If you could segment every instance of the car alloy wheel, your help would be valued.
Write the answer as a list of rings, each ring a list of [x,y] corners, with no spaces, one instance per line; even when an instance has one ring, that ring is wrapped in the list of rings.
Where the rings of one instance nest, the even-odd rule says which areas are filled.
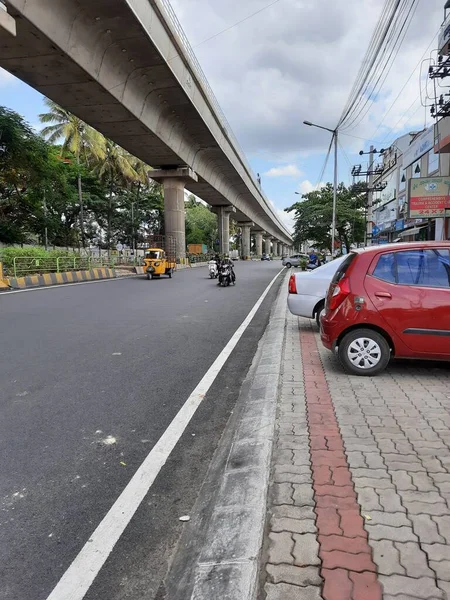
[[[385,338],[378,332],[368,329],[357,329],[346,334],[340,343],[338,349],[338,356],[346,371],[356,375],[373,375],[384,370],[389,362],[390,358],[390,348]]]

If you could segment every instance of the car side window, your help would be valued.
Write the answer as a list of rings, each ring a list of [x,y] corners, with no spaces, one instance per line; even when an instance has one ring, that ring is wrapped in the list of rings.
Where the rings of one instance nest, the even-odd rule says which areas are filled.
[[[397,274],[397,283],[403,285],[420,285],[420,282],[423,277],[424,261],[424,255],[422,250],[413,250],[409,251],[396,252]]]
[[[389,283],[396,283],[395,258],[393,252],[388,254],[382,254],[379,258],[378,262],[374,271],[373,276]]]
[[[430,287],[437,287],[450,288],[450,252],[445,249],[434,249],[424,251],[424,262],[419,285]]]

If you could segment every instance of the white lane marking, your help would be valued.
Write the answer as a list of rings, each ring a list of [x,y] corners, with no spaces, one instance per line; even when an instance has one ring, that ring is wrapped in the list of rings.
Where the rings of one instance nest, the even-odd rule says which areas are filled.
[[[247,328],[276,280],[283,270],[273,278],[249,313],[184,404],[110,509],[46,600],[82,600],[88,591],[102,567],[155,480],[211,386]]]
[[[64,288],[72,286],[85,285],[103,283],[115,282],[132,278],[138,277],[138,275],[131,275],[133,276],[120,277],[98,280],[60,284],[55,285],[32,288],[16,290],[12,290],[0,293],[0,298],[9,296],[14,294],[32,292],[45,291]]]

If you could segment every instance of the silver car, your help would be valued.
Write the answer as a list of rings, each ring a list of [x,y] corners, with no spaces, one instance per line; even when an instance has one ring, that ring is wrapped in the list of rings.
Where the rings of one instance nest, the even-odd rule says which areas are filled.
[[[309,256],[306,254],[298,254],[288,257],[284,257],[282,260],[282,265],[288,268],[294,267],[298,267],[302,261],[306,261],[309,262]]]
[[[292,314],[308,318],[316,318],[316,322],[320,327],[320,318],[325,306],[325,300],[328,289],[332,279],[338,268],[345,258],[345,255],[321,266],[310,272],[299,272],[292,274],[289,283],[288,307]]]

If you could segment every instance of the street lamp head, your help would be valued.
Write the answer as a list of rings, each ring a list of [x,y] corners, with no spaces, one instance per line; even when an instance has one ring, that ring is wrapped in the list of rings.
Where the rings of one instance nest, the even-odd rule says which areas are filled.
[[[362,149],[359,153],[360,157],[361,156],[365,153],[364,152]]]
[[[309,121],[303,121],[303,125],[304,124],[308,126],[314,126],[312,125],[314,124]]]

